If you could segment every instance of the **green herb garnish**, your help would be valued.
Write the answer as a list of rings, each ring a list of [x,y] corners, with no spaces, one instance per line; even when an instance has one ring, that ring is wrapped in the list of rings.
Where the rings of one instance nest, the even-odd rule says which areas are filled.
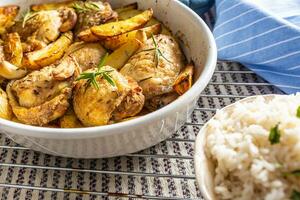
[[[272,145],[276,144],[280,142],[280,136],[281,138],[280,132],[278,128],[279,128],[279,124],[278,123],[275,127],[270,130],[269,139],[269,140]]]
[[[296,115],[299,119],[300,117],[300,105],[297,110],[297,113]]]
[[[91,11],[99,11],[101,10],[100,6],[96,3],[92,2],[83,2],[83,4],[77,3],[79,2],[75,2],[72,7],[74,8],[76,12],[83,13]]]
[[[293,176],[300,177],[300,168],[299,170],[295,170],[291,172],[284,173],[284,176]]]
[[[161,50],[160,50],[157,42],[154,37],[153,33],[151,36],[151,37],[153,41],[153,43],[155,47],[150,49],[142,50],[145,51],[155,51],[154,60],[154,61],[156,65],[156,67],[158,66],[159,62],[159,58],[161,57],[167,61],[167,62],[171,63],[171,61],[166,58],[163,54]]]
[[[116,86],[115,82],[114,81],[109,73],[113,71],[114,70],[104,70],[102,69],[105,63],[107,56],[108,58],[108,53],[106,53],[101,59],[97,69],[95,72],[85,72],[81,73],[79,77],[75,80],[77,81],[82,80],[87,80],[88,84],[92,84],[97,90],[100,89],[99,86],[98,81],[97,83],[96,77],[100,76],[101,77],[105,79],[108,83],[114,87]]]
[[[293,190],[292,194],[290,198],[292,199],[290,200],[300,200],[300,192],[299,192],[295,190]]]
[[[26,24],[30,19],[34,18],[37,14],[37,12],[34,12],[28,11],[23,15],[22,22],[22,27],[24,28]]]

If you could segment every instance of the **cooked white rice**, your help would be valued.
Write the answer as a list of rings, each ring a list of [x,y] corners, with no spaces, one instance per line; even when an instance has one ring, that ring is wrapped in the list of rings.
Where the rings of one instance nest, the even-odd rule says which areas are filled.
[[[222,199],[257,200],[261,199],[270,200],[277,200],[290,199],[291,195],[294,190],[300,192],[300,177],[285,174],[296,170],[300,170],[300,118],[297,117],[297,110],[300,105],[300,94],[293,96],[278,96],[269,102],[262,97],[258,97],[254,102],[242,103],[237,103],[231,111],[218,111],[215,117],[209,124],[207,128],[206,155],[214,162],[215,166],[214,189],[218,199]],[[281,137],[279,144],[271,145],[269,138],[270,130],[278,124]]]

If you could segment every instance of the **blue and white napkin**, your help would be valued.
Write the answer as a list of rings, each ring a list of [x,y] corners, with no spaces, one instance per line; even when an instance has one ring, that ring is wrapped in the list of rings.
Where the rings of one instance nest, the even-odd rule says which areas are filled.
[[[219,59],[240,62],[288,94],[294,93],[300,91],[300,0],[216,0],[216,6],[217,20],[213,31],[218,47],[218,55]]]

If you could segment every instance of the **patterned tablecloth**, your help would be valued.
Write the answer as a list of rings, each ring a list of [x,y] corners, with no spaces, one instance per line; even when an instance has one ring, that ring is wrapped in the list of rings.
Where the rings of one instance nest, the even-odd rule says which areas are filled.
[[[194,165],[193,158],[195,137],[205,122],[213,116],[216,110],[230,104],[247,96],[262,94],[283,93],[240,65],[232,63],[219,62],[215,73],[210,83],[202,94],[198,102],[198,107],[184,126],[169,139],[155,146],[140,152],[122,157],[93,160],[81,160],[56,157],[32,151],[17,145],[0,134],[0,195],[1,199],[107,199],[201,199],[201,194],[197,187],[194,172]]]

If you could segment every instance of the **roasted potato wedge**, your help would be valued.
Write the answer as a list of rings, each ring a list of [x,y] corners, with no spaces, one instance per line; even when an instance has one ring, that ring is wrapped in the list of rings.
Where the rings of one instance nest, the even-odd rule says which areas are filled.
[[[59,39],[45,47],[45,48],[32,52],[25,54],[23,61],[23,66],[33,70],[43,68],[41,67],[47,66],[54,63],[56,61],[60,59],[64,55],[65,51],[71,44],[73,40],[73,33],[71,32],[65,32]]]
[[[22,62],[23,56],[23,50],[21,41],[20,37],[18,33],[9,33],[11,34],[7,34],[7,35],[4,42],[4,51],[6,60],[13,64],[14,65],[20,67]]]
[[[190,64],[185,67],[185,68],[179,75],[175,81],[175,82],[173,86],[174,90],[180,95],[182,95],[192,87],[193,81],[194,69],[194,65],[192,64]]]
[[[77,36],[80,40],[87,42],[96,42],[100,40],[100,38],[96,36],[96,35],[92,33],[91,29],[87,29],[85,30],[80,32]]]
[[[27,70],[23,68],[20,68],[6,61],[4,61],[0,63],[0,76],[10,80],[14,79],[18,79],[23,77],[27,74]]]
[[[133,17],[123,21],[113,22],[105,24],[99,26],[95,26],[91,28],[91,31],[100,38],[103,39],[114,36],[122,34],[139,28],[144,26],[152,17],[153,15],[153,10],[151,9],[147,9],[149,10],[146,10],[142,13]]]
[[[116,36],[105,39],[107,40],[102,41],[103,46],[108,49],[113,50],[115,50],[130,40],[134,39],[136,37],[136,33],[140,30],[136,30]],[[148,39],[149,37],[150,39],[151,35],[156,35],[160,33],[162,28],[161,24],[156,24],[142,29],[139,29],[145,32],[147,36]]]
[[[43,4],[39,4],[31,5],[30,8],[31,10],[37,12],[35,11],[50,10],[55,10],[59,8],[66,7],[72,7],[72,5],[73,5],[75,1],[65,1],[65,2],[49,3]]]
[[[150,21],[149,19],[149,22],[144,26],[147,27],[152,26],[156,24],[161,24],[161,34],[172,36],[172,34],[170,30],[159,21],[154,17],[152,17]]]
[[[12,118],[12,113],[11,108],[8,102],[8,98],[6,92],[4,91],[0,88],[0,118],[6,119],[9,120]]]
[[[157,24],[161,24],[161,34],[172,36],[172,35],[171,31],[158,20],[154,17],[153,17],[146,23],[145,27],[153,26],[153,25]],[[129,9],[124,11],[120,13],[119,12],[118,20],[126,20],[141,13],[142,13],[142,11],[134,9]]]
[[[135,52],[146,42],[147,38],[146,33],[143,31],[139,30],[136,34],[136,37],[133,39],[129,41],[116,50],[111,54],[107,57],[105,64],[106,65],[113,67],[116,69],[121,69]]]
[[[122,7],[120,8],[115,9],[115,13],[116,12],[119,14],[125,11],[136,9],[138,9],[138,5],[136,1],[135,3],[130,4]]]
[[[118,13],[118,20],[126,20],[142,13],[143,11],[135,9],[128,9],[120,13]]]
[[[12,6],[8,6],[0,7],[0,34],[1,34],[5,33],[7,29],[14,25],[15,21],[14,21],[16,17],[18,14],[19,10],[19,6],[11,5]]]
[[[73,109],[70,108],[63,117],[59,119],[59,122],[60,128],[80,128],[84,127],[77,117],[73,110]]]

